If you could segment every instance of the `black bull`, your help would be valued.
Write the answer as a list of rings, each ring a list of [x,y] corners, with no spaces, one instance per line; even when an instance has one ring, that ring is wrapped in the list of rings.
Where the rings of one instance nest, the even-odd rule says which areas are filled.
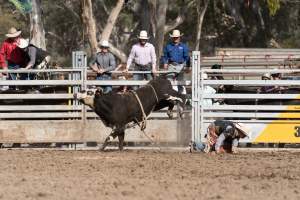
[[[138,97],[138,99],[133,92],[129,92],[122,94],[112,92],[107,94],[103,94],[100,92],[88,92],[84,91],[73,95],[73,96],[86,105],[90,106],[100,118],[106,126],[112,128],[112,132],[105,140],[101,150],[104,150],[110,140],[118,136],[119,144],[119,149],[122,150],[123,148],[124,139],[126,126],[131,123],[139,123],[145,120],[142,109],[147,117],[153,110],[157,110],[166,107],[172,107],[172,103],[174,102],[178,103],[179,107],[183,107],[186,101],[185,95],[183,95],[172,89],[171,82],[163,78],[158,78],[151,81],[146,85],[136,90],[135,92]]]

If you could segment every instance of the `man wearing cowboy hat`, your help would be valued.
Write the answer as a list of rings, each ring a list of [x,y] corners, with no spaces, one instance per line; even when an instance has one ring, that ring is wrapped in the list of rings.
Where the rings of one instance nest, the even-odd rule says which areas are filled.
[[[217,154],[218,153],[237,153],[237,148],[240,137],[241,138],[249,137],[251,133],[250,129],[245,124],[232,122],[233,121],[220,120],[216,120],[208,126],[206,138],[206,144],[199,144],[193,143],[191,146],[191,151],[196,150],[202,150],[207,153],[208,153],[215,150]]]
[[[172,34],[169,35],[172,39],[172,41],[165,46],[162,58],[163,66],[164,64],[164,69],[169,71],[173,71],[175,73],[171,73],[167,74],[167,78],[170,80],[174,80],[178,79],[178,75],[182,72],[183,68],[188,65],[189,61],[189,49],[187,45],[181,42],[181,38],[183,34],[181,34],[179,30],[173,30]],[[182,92],[183,88],[182,87],[178,87],[179,92]],[[181,78],[183,77],[179,77],[179,79]]]
[[[132,63],[133,61],[135,64],[134,71],[152,71],[153,74],[157,73],[156,72],[156,56],[155,49],[153,45],[147,42],[149,38],[147,33],[145,30],[141,30],[139,36],[138,35],[139,43],[135,44],[132,48],[127,61],[126,71],[129,71],[128,70]],[[146,74],[133,74],[133,79],[136,80],[144,80],[142,79],[150,80],[152,79],[152,75],[148,73]],[[133,88],[137,90],[137,87]]]
[[[33,45],[29,43],[29,39],[20,38],[18,45],[19,48],[22,49],[25,54],[26,54],[28,61],[24,69],[44,69],[46,66],[50,61],[50,57],[46,51]],[[22,80],[30,79],[30,80],[34,79],[35,75],[33,74],[25,75],[27,74],[22,74],[21,77]]]
[[[26,64],[26,57],[24,52],[17,46],[20,40],[21,31],[16,29],[17,28],[11,27],[6,35],[7,39],[2,43],[2,45],[0,49],[0,68],[5,69],[17,69]],[[16,79],[16,74],[10,73],[9,76],[10,79]]]
[[[112,71],[116,68],[116,63],[115,58],[113,54],[109,52],[109,42],[105,40],[103,40],[100,45],[100,51],[96,53],[96,54],[90,63],[90,66],[93,71],[97,73],[97,75],[96,79],[99,80],[110,80],[112,79],[111,72]],[[112,86],[105,86],[103,88],[105,94],[111,91],[112,91]]]

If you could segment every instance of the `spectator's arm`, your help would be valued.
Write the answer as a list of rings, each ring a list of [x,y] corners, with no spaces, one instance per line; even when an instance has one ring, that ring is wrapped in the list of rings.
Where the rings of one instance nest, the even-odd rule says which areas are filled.
[[[111,54],[109,54],[109,64],[110,66],[103,71],[105,72],[112,71],[116,68],[116,64],[115,57]]]
[[[27,64],[25,68],[25,69],[29,69],[33,67],[35,65],[36,61],[36,56],[37,52],[36,48],[32,47],[28,47],[28,53],[30,60]]]
[[[152,71],[155,71],[156,69],[156,64],[157,60],[154,46],[152,45],[151,44],[150,56],[151,54],[152,66]]]
[[[128,70],[130,67],[132,63],[133,59],[135,55],[135,50],[134,46],[133,46],[129,55],[127,62],[126,69]]]
[[[96,56],[94,56],[91,61],[89,65],[92,70],[97,73],[99,72],[98,66],[97,65]]]

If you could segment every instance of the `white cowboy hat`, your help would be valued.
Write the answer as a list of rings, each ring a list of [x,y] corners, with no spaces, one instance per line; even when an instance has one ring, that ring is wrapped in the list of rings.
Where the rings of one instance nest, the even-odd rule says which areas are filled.
[[[169,34],[171,38],[172,37],[180,37],[184,35],[182,34],[181,34],[179,30],[173,30],[172,34]]]
[[[18,42],[17,46],[22,49],[28,47],[29,43],[29,39],[20,38],[19,43]]]
[[[109,42],[107,40],[103,40],[100,45],[101,47],[105,47],[109,48]]]
[[[11,27],[8,31],[8,34],[7,32],[6,37],[10,38],[14,38],[19,36],[21,33],[21,31],[18,31],[15,27]]]
[[[141,31],[140,32],[140,33],[138,37],[140,39],[148,40],[149,38],[147,32],[148,31],[143,30]]]
[[[270,80],[271,78],[271,74],[270,73],[267,73],[263,74],[262,78],[266,78]]]
[[[245,136],[250,137],[251,133],[251,131],[249,127],[242,123],[237,123],[236,122],[235,127],[245,134]]]
[[[202,75],[204,80],[208,79],[208,77],[207,73],[203,73],[203,75]]]

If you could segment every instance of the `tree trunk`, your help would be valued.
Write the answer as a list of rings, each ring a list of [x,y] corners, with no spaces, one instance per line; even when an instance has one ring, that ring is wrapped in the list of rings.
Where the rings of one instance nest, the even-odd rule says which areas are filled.
[[[102,32],[100,42],[104,40],[109,40],[111,33],[114,27],[120,12],[122,8],[125,1],[126,0],[118,0],[117,4],[116,5],[112,10],[110,13],[109,17],[105,26]]]
[[[157,58],[159,58],[161,57],[163,49],[164,41],[165,30],[166,18],[166,13],[168,5],[168,0],[158,0],[157,2],[156,19],[156,25],[155,40],[156,52]],[[158,59],[159,62],[160,59]]]
[[[204,0],[204,4],[202,9],[200,2],[197,7],[198,20],[197,25],[197,33],[195,47],[195,51],[199,51],[200,47],[200,41],[201,37],[202,27],[204,16],[206,12],[209,2],[209,0]]]
[[[43,49],[46,50],[45,33],[44,27],[43,26],[41,10],[41,0],[33,0],[31,1],[32,5],[32,11],[30,14],[30,27],[31,39],[31,43],[38,47]]]
[[[92,54],[95,54],[98,50],[98,45],[96,35],[96,25],[93,13],[92,4],[91,0],[80,0],[82,12],[81,17],[84,27],[85,33],[88,37],[88,39],[91,49]]]

